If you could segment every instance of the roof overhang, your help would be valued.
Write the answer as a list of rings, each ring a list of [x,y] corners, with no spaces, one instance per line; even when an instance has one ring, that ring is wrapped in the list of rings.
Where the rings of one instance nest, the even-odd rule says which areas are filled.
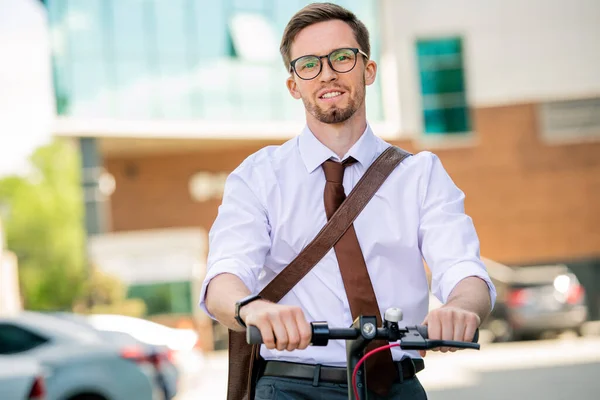
[[[122,120],[61,117],[55,119],[53,126],[53,132],[55,136],[70,137],[121,137],[147,139],[155,138],[223,140],[266,139],[285,140],[295,136],[303,129],[305,122],[301,121],[282,122],[272,121],[250,121],[246,122],[210,121],[194,120],[190,121],[182,120]],[[377,135],[386,140],[392,140],[401,139],[399,124],[385,122],[381,123],[371,123],[373,130]]]
[[[74,138],[91,137],[99,139],[100,150],[104,156],[123,155],[129,156],[189,151],[216,151],[233,147],[263,145],[283,142],[292,138],[300,133],[305,125],[305,121],[279,122],[272,121],[262,122],[223,122],[195,120],[191,121],[139,120],[123,120],[59,117],[53,122],[53,136]],[[399,130],[393,124],[379,123],[371,123],[373,131],[386,141],[400,139]]]

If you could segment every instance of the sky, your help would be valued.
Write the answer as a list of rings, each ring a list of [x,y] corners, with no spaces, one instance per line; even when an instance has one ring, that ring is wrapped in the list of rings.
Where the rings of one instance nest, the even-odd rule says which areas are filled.
[[[44,8],[38,0],[0,0],[0,177],[15,173],[25,173],[27,165],[27,158],[36,147],[48,141],[51,137],[51,127],[54,116],[54,109],[51,72],[50,49]]]

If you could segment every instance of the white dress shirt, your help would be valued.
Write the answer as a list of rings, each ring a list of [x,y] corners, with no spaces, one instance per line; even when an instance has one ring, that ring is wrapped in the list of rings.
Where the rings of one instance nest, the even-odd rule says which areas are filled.
[[[455,285],[466,277],[477,276],[487,281],[493,305],[496,297],[495,289],[480,258],[479,242],[471,218],[464,213],[464,194],[455,185],[443,167],[438,157],[430,152],[423,151],[404,160],[391,174],[354,222],[355,231],[363,253],[382,315],[389,306],[403,309],[404,318],[400,325],[420,325],[428,313],[429,291],[423,258],[432,272],[431,292],[444,304]],[[323,201],[325,178],[321,165],[328,158],[342,161],[306,128],[300,135],[279,146],[268,146],[249,156],[228,177],[218,215],[209,233],[209,251],[206,276],[200,296],[200,307],[209,315],[204,302],[207,285],[212,278],[221,273],[232,273],[239,277],[253,294],[260,292],[276,274],[289,264],[316,235],[327,221]],[[330,327],[349,327],[353,322],[334,250],[331,250],[279,303],[301,306],[308,321],[327,321]],[[343,158],[354,157],[358,162],[346,168],[343,182],[346,194],[350,192],[369,166],[390,145],[374,135],[368,124],[365,132]],[[261,355],[266,359],[346,366],[345,341],[334,340],[325,347],[309,346],[306,350],[285,351],[269,350],[262,346]],[[418,358],[418,353],[392,348],[394,360],[400,360],[405,354]]]

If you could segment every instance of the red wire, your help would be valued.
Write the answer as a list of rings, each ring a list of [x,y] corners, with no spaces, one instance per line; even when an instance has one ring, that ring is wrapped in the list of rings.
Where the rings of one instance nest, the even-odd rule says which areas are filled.
[[[356,399],[359,400],[358,394],[356,378],[357,373],[359,368],[366,359],[370,356],[377,352],[385,350],[394,347],[399,347],[400,345],[399,343],[395,343],[376,348],[366,353],[358,362],[354,369],[352,376],[352,382],[354,394]],[[365,383],[366,385],[366,380]]]

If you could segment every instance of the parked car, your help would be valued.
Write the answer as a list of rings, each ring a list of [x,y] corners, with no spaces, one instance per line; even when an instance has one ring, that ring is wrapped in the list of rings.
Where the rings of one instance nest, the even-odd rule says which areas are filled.
[[[0,356],[0,399],[7,400],[46,400],[46,391],[43,367],[35,360],[31,358],[22,356]]]
[[[32,312],[23,312],[16,315],[0,318],[0,355],[23,355],[37,360],[44,368],[47,400],[162,400],[163,395],[157,383],[155,367],[147,360],[138,358],[126,352],[124,348],[108,341],[92,330],[83,328],[75,323],[48,315]]]
[[[85,315],[63,312],[54,312],[49,315],[68,320],[78,324],[83,328],[92,330],[108,341],[122,347],[122,353],[131,359],[145,360],[151,363],[155,368],[157,372],[157,382],[164,394],[164,398],[168,400],[172,399],[176,396],[178,389],[179,372],[174,362],[172,350],[166,346],[159,343],[148,343],[132,336],[128,331],[130,330],[127,325],[118,324],[123,318],[128,321],[141,321],[142,326],[147,328],[147,323],[153,326],[158,324],[136,318],[117,315],[107,315],[98,322],[96,315]],[[117,321],[116,327],[110,324],[105,321]]]
[[[196,332],[190,329],[176,329],[148,320],[122,315],[100,314],[94,314],[87,317],[88,322],[96,329],[103,332],[127,334],[144,345],[156,358],[162,376],[166,398],[171,399],[177,394],[180,373],[176,365],[177,352],[193,350],[199,340]]]
[[[482,258],[497,292],[496,303],[488,318],[482,322],[481,328],[490,332],[493,342],[504,342],[539,337],[543,334],[571,330],[581,335],[583,324],[588,320],[588,310],[584,289],[573,272],[565,265],[523,266],[508,266],[486,258]],[[442,305],[440,301],[430,294],[429,305],[430,310]]]
[[[567,266],[562,264],[554,265],[508,267],[491,261],[485,261],[488,271],[496,287],[498,295],[495,307],[491,314],[482,324],[482,328],[487,329],[492,333],[495,341],[508,341],[531,338],[535,339],[546,333],[560,332],[568,330],[581,334],[583,325],[588,320],[588,310],[585,291],[576,276]]]
[[[122,315],[102,314],[93,314],[88,317],[91,324],[99,330],[122,332],[127,333],[139,340],[145,343],[168,347],[170,352],[175,353],[179,351],[190,351],[197,345],[198,339],[198,335],[193,329],[186,329],[172,328],[149,320]]]

